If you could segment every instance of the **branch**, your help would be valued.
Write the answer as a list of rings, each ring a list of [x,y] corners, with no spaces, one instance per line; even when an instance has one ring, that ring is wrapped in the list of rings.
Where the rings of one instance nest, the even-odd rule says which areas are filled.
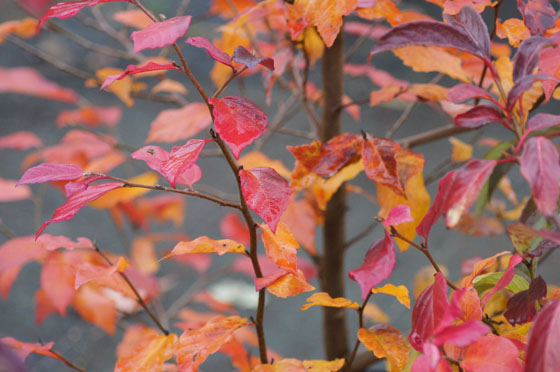
[[[346,363],[346,371],[351,372],[352,370],[352,365],[356,355],[358,349],[360,344],[360,340],[358,339],[357,338],[355,345],[351,354]],[[362,304],[358,310],[359,320],[359,329],[363,328],[364,324],[363,319],[363,313],[368,301],[372,295],[372,291],[369,291],[368,295],[367,295]]]
[[[138,303],[139,303],[158,327],[165,336],[168,336],[170,333],[161,323],[155,315],[149,308],[143,299],[140,295],[135,287],[124,272],[118,272],[128,285],[135,295]],[[112,261],[99,249],[98,245],[94,241],[94,247],[96,251],[109,265],[113,265]]]
[[[70,368],[81,372],[86,372],[85,369],[82,368],[76,365],[67,359],[59,353],[52,348],[49,351],[54,355],[61,361]]]
[[[428,143],[444,138],[473,130],[474,129],[468,128],[459,127],[454,124],[450,124],[445,126],[400,139],[395,141],[396,142],[405,147],[411,148],[420,145]]]

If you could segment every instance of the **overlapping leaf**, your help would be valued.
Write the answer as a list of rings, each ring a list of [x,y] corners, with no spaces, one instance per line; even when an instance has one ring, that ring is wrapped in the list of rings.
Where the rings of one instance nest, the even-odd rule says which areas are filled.
[[[246,66],[252,71],[257,65],[262,65],[270,70],[274,70],[274,60],[271,58],[267,58],[257,57],[253,55],[246,49],[242,46],[238,46],[235,50],[231,60],[242,64]]]
[[[208,53],[210,57],[216,61],[234,69],[231,58],[229,55],[218,48],[207,39],[204,37],[199,36],[195,37],[191,37],[186,40],[185,43],[192,45],[199,48],[205,49]]]
[[[410,299],[408,289],[403,285],[396,286],[390,283],[384,285],[384,286],[372,289],[372,293],[376,294],[381,293],[393,296],[403,305],[410,309]]]
[[[150,62],[142,66],[130,65],[126,67],[125,71],[120,74],[110,75],[105,78],[105,80],[100,89],[104,89],[115,81],[117,80],[121,80],[127,76],[148,72],[158,71],[175,70],[181,71],[181,69],[176,65],[172,63],[163,64],[152,62]]]
[[[528,289],[517,293],[508,300],[507,305],[507,310],[504,315],[510,324],[514,325],[529,322],[534,318],[537,313],[536,302],[546,296],[547,292],[546,282],[539,276],[534,280],[532,281]]]
[[[409,358],[410,347],[400,332],[395,328],[386,324],[378,324],[368,329],[360,328],[358,332],[358,338],[360,341],[366,348],[374,353],[377,358],[387,358],[391,366],[391,372],[401,371],[407,363]]]
[[[178,340],[177,335],[173,334],[165,335],[152,333],[141,339],[138,343],[134,351],[118,359],[114,371],[117,372],[150,371],[162,370],[163,366],[166,361],[174,356]]]
[[[299,249],[299,244],[288,228],[284,223],[280,222],[277,226],[276,233],[272,232],[268,225],[260,225],[263,232],[262,234],[262,238],[268,258],[276,265],[288,270],[297,271],[297,249]]]
[[[518,356],[519,352],[515,345],[505,337],[497,336],[490,334],[481,338],[466,349],[463,360],[460,362],[460,366],[466,371],[471,372],[493,371],[498,372],[522,372],[522,367],[518,360]]]
[[[176,42],[176,40],[184,36],[188,30],[191,20],[191,16],[182,16],[178,17],[174,17],[161,22],[156,22],[141,30],[133,32],[130,37],[133,41],[134,45],[134,52],[137,53],[145,49],[150,49],[161,48],[167,45],[170,45]]]

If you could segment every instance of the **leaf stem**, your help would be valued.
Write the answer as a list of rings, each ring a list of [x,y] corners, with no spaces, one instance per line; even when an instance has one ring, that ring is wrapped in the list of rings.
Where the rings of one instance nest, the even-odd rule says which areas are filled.
[[[74,369],[74,370],[82,372],[86,372],[86,370],[76,365],[72,362],[67,359],[59,353],[53,349],[51,348],[49,351],[54,355],[61,361],[70,368]]]
[[[148,314],[164,335],[168,336],[170,333],[161,323],[155,315],[149,308],[135,287],[124,272],[119,272],[120,275],[125,281],[136,296],[137,301]],[[99,249],[98,245],[94,241],[94,247],[96,251],[109,265],[113,265],[112,261]]]
[[[359,327],[360,329],[364,327],[363,314],[365,308],[367,304],[367,303],[372,295],[372,292],[370,291],[359,308],[358,310],[359,322]],[[347,372],[351,372],[353,368],[351,368],[361,341],[357,339],[352,352],[346,363],[346,370]]]

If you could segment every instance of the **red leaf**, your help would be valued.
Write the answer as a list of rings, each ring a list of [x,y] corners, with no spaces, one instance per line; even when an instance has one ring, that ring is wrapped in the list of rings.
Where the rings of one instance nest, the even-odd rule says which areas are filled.
[[[141,30],[132,32],[131,37],[129,37],[133,40],[135,53],[139,52],[145,49],[151,49],[160,48],[175,43],[177,39],[183,37],[188,30],[191,20],[191,16],[183,16],[179,17],[175,17],[161,22],[156,22]]]
[[[560,333],[560,301],[549,302],[545,307],[540,310],[535,319],[531,328],[528,345],[526,353],[526,371],[537,372],[550,372],[556,370],[560,362],[560,340],[558,336]]]
[[[271,58],[260,58],[253,55],[246,49],[242,46],[238,46],[235,50],[231,60],[243,64],[252,70],[259,64],[267,68],[272,71],[274,70],[274,60]]]
[[[250,245],[250,233],[244,220],[242,220],[238,213],[230,212],[221,220],[220,225],[220,230],[221,234],[225,237],[239,242],[245,245]]]
[[[171,185],[175,188],[176,184],[179,180],[179,176],[192,167],[193,167],[205,145],[212,140],[208,139],[201,140],[199,139],[192,139],[187,141],[184,145],[173,147],[168,159],[162,162],[161,169],[162,174],[167,178]]]
[[[521,256],[516,253],[510,259],[506,270],[495,285],[485,294],[481,301],[482,308],[484,308],[486,304],[493,294],[502,289],[506,287],[513,279],[515,275],[515,267],[523,260]]]
[[[126,69],[123,73],[119,74],[109,75],[105,80],[100,89],[104,89],[115,81],[123,79],[127,76],[141,73],[153,71],[171,70],[175,70],[182,71],[179,67],[173,63],[162,64],[150,62],[142,66],[128,65]]]
[[[450,172],[441,179],[436,197],[432,206],[417,228],[417,233],[427,241],[432,226],[442,214],[447,213],[446,224],[451,227],[455,226],[459,221],[463,213],[465,213],[478,196],[480,191],[496,165],[496,161],[482,160],[474,159],[458,169]]]
[[[393,226],[401,224],[401,223],[413,221],[413,217],[411,215],[410,206],[405,204],[401,205],[393,207],[387,216],[387,218],[381,223],[385,226]]]
[[[33,147],[39,147],[43,145],[42,140],[38,136],[31,132],[27,131],[19,131],[0,137],[0,148],[7,148],[17,150],[26,150]]]
[[[552,81],[556,83],[559,81],[556,78],[548,75],[542,74],[535,74],[521,77],[514,85],[508,94],[506,105],[506,111],[511,112],[517,102],[522,96],[525,92],[532,88],[533,84],[537,81]]]
[[[494,107],[485,105],[478,105],[465,112],[455,116],[454,121],[457,126],[467,128],[477,128],[488,124],[492,122],[496,122],[504,124],[504,119],[502,113]]]
[[[267,130],[268,119],[265,113],[255,104],[246,98],[234,96],[220,98],[210,98],[209,103],[213,105],[214,123],[217,132],[230,148],[236,159],[238,159],[242,150]]]
[[[72,164],[57,164],[43,163],[27,170],[16,185],[40,183],[50,181],[73,180],[81,177],[84,172],[79,166]]]
[[[34,96],[61,101],[73,104],[77,102],[77,97],[73,90],[61,87],[57,84],[46,79],[37,71],[28,67],[17,67],[12,69],[0,68],[0,93],[14,93]]]
[[[519,141],[518,148],[519,149],[528,135],[535,131],[545,130],[560,125],[560,115],[557,115],[545,113],[537,113],[528,120],[526,124],[526,129],[522,137]]]
[[[465,101],[476,98],[480,98],[488,100],[495,103],[496,105],[500,105],[491,94],[487,91],[475,85],[462,83],[457,85],[456,85],[448,91],[448,99],[452,101],[457,103]]]
[[[22,342],[11,337],[4,337],[0,339],[0,345],[9,347],[17,349],[18,353],[22,359],[26,359],[29,354],[34,353],[42,355],[48,356],[55,359],[61,360],[61,358],[55,354],[51,352],[52,347],[54,346],[54,342],[50,342],[43,345],[35,343],[30,343]]]
[[[525,179],[529,182],[535,203],[540,212],[546,216],[550,216],[554,214],[557,209],[557,202],[560,192],[560,166],[559,162],[560,158],[555,146],[551,141],[544,137],[534,137],[527,140],[524,145],[519,160],[521,173]]]
[[[231,61],[231,57],[227,54],[213,45],[209,40],[203,37],[199,36],[197,37],[191,37],[186,40],[185,43],[195,46],[195,47],[204,49],[207,51],[211,58],[218,62],[230,67],[234,70],[235,69]]]
[[[457,49],[468,52],[480,57],[489,63],[490,59],[489,48],[485,49],[491,43],[485,43],[489,33],[486,30],[486,37],[482,40],[473,38],[473,36],[482,33],[482,29],[486,28],[479,14],[469,8],[463,8],[460,14],[454,17],[447,17],[451,20],[456,19],[453,25],[447,23],[427,21],[418,21],[405,23],[394,28],[381,37],[374,47],[370,52],[370,57],[376,54],[387,51],[408,46],[414,45],[437,46]],[[467,33],[463,27],[460,28],[455,24],[469,20],[464,26],[476,26],[476,30]],[[476,20],[472,20],[473,16]]]
[[[275,234],[277,225],[283,213],[287,208],[290,201],[291,192],[288,182],[277,173],[273,168],[265,167],[260,167],[249,170],[240,169],[239,174],[243,196],[249,208],[256,212],[260,217],[264,219],[271,229]]]
[[[382,138],[371,138],[363,141],[362,150],[362,159],[366,175],[376,183],[389,187],[400,195],[404,195],[404,183],[399,176],[397,156],[401,149],[400,145],[388,139]]]
[[[445,327],[437,331],[434,342],[435,344],[440,345],[447,343],[457,346],[462,347],[468,346],[483,336],[490,332],[490,328],[480,321],[472,319],[457,325],[453,325]]]
[[[78,1],[73,1],[61,2],[56,4],[49,8],[48,12],[42,16],[38,24],[37,28],[39,31],[43,23],[52,18],[56,18],[63,19],[72,17],[81,11],[84,7],[88,7],[95,6],[102,3],[120,1],[125,1],[125,0],[80,0]],[[128,0],[126,0],[127,2],[131,2]]]
[[[363,264],[360,267],[349,272],[349,277],[360,285],[362,296],[364,300],[373,288],[391,275],[395,265],[395,245],[388,232],[385,229],[385,237],[372,245],[366,253]]]
[[[88,203],[95,200],[112,190],[122,187],[122,183],[106,183],[104,184],[89,186],[86,190],[78,191],[71,195],[65,203],[57,209],[52,217],[42,225],[36,234],[36,240],[43,230],[52,222],[59,222],[71,219],[76,215],[76,213]]]
[[[444,275],[440,273],[436,274],[434,283],[426,288],[417,299],[412,312],[412,329],[409,338],[410,343],[416,350],[421,351],[423,344],[429,341],[435,333],[437,329],[446,323],[448,318],[449,304],[447,298],[447,283]]]
[[[519,324],[523,324],[532,320],[537,313],[536,302],[537,301],[545,297],[547,293],[547,289],[546,282],[539,276],[534,280],[532,281],[528,289],[518,292],[507,301],[507,311],[503,314],[511,325]]]
[[[514,66],[513,69],[513,81],[516,82],[521,78],[528,75],[531,75],[534,71],[538,64],[540,56],[540,51],[545,47],[553,45],[550,40],[544,37],[534,36],[524,40],[518,48],[513,61]]]
[[[538,34],[544,34],[545,31],[555,25],[556,13],[549,0],[517,0],[518,9],[523,17],[524,22],[533,35]]]
[[[518,360],[518,348],[507,338],[491,334],[483,337],[473,344],[468,347],[465,353],[464,358],[459,365],[467,372],[521,372],[522,368]]]

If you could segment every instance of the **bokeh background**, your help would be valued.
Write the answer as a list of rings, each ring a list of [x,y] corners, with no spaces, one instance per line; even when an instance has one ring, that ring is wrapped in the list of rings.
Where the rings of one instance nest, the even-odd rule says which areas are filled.
[[[70,308],[66,317],[52,315],[40,325],[35,324],[35,291],[39,288],[40,264],[30,263],[21,271],[7,298],[0,300],[0,337],[10,336],[29,342],[54,341],[56,350],[77,364],[92,372],[112,370],[116,359],[115,350],[126,325],[149,320],[143,313],[124,317],[114,337],[110,337],[100,329],[84,321]],[[122,105],[123,115],[114,135],[123,143],[138,148],[143,145],[151,122],[159,112],[173,106],[138,99],[131,109],[121,104],[112,94],[84,86],[84,81],[60,71],[36,56],[7,41],[0,45],[0,68],[27,66],[37,69],[48,79],[73,90],[95,105]],[[298,310],[309,295],[305,294],[284,300],[267,295],[265,325],[268,347],[287,357],[302,359],[322,359],[321,308],[314,307],[305,312]],[[46,145],[56,144],[69,129],[57,129],[55,123],[58,113],[70,106],[54,101],[14,94],[0,94],[0,136],[22,130],[29,130],[39,135]],[[462,260],[476,256],[488,257],[500,251],[512,248],[507,236],[476,238],[447,229],[439,221],[431,234],[430,246],[437,261],[447,266],[451,280],[459,279]],[[41,223],[49,218],[64,199],[61,193],[50,187],[32,186],[37,195],[43,194],[41,206],[29,200],[0,204],[0,221],[18,236],[34,234]],[[120,254],[124,252],[122,233],[116,230],[107,211],[85,208],[71,221],[50,225],[47,231],[53,235],[83,236],[97,241],[101,248]],[[43,31],[40,36],[26,42],[68,64],[90,73],[104,67],[125,67],[127,63],[88,51],[52,32]],[[344,131],[356,133],[362,130],[381,137],[400,116],[407,104],[395,101],[375,107],[361,106],[362,121],[358,123],[344,112]],[[204,235],[220,238],[219,222],[227,211],[203,200],[188,198],[183,232],[193,237]],[[166,309],[196,282],[198,275],[194,270],[173,262],[164,262],[158,274],[167,288],[154,310]],[[401,138],[449,124],[451,119],[428,105],[418,104],[394,138]],[[204,174],[201,183],[235,196],[235,186],[225,160],[217,157],[205,157],[199,162]],[[348,201],[348,237],[355,236],[372,222],[378,211],[378,205],[365,201],[362,195],[350,194]],[[424,256],[412,248],[403,253],[397,251],[397,264],[389,282],[414,288],[414,275],[428,263]],[[187,13],[195,17],[188,35],[203,35],[211,39],[218,36],[216,29],[224,20],[208,14],[209,1],[190,1]],[[414,82],[429,82],[436,74],[414,72],[400,63],[390,52],[374,58],[375,67],[387,70],[396,77]],[[372,299],[390,318],[390,323],[408,335],[411,312],[391,297],[379,295]],[[213,63],[203,51],[179,43],[195,75],[209,92],[214,89],[208,75]],[[276,133],[262,150],[271,158],[279,159],[290,169],[295,161],[284,146],[308,143],[306,139]],[[450,157],[451,145],[447,138],[414,149],[426,158],[425,174],[436,174],[442,161]],[[250,279],[239,274],[232,279],[218,278],[214,281],[235,301],[245,302],[250,307],[252,292]],[[27,152],[0,149],[0,170],[2,179],[18,179],[22,173],[21,164]],[[347,271],[358,267],[371,244],[382,236],[382,230],[377,228],[349,249],[346,262]],[[274,94],[271,107],[266,105],[259,74],[246,78],[242,90],[271,116],[275,113]],[[114,45],[114,41],[74,19],[54,21],[75,33],[97,43]],[[347,77],[346,92],[354,101],[368,97],[373,86],[366,79]],[[67,367],[52,359],[31,354],[27,363],[31,371],[68,371]],[[476,134],[470,133],[456,136],[465,142],[472,142],[486,136],[502,139],[511,138],[510,134],[495,125]],[[22,18],[26,14],[10,0],[0,0],[0,22]],[[154,11],[172,16],[179,1],[145,0],[144,5]],[[401,7],[420,10],[441,20],[439,7],[422,1],[403,1]],[[216,354],[200,369],[204,371],[226,371],[231,369],[225,357]],[[373,41],[368,40],[352,58],[351,63],[365,64]],[[131,161],[111,174],[117,175],[136,174],[143,170],[138,161]],[[558,276],[552,269],[559,262],[553,256],[542,273],[545,281],[554,283]],[[514,187],[522,196],[529,190],[516,170],[511,175]],[[362,174],[352,182],[375,195],[375,185]],[[346,298],[360,301],[358,284],[348,279]],[[518,16],[514,1],[506,0],[501,12],[501,17]],[[307,118],[301,113],[292,118],[291,128],[307,130]],[[126,8],[126,4],[114,3],[100,6],[104,15]],[[351,313],[348,317],[350,340],[355,340],[357,316]],[[231,263],[230,257],[215,258],[210,273]],[[199,101],[193,86],[187,81],[188,100]],[[239,85],[231,84],[226,95],[243,94]],[[321,66],[316,64],[309,79],[318,81]],[[433,199],[437,189],[437,181],[427,187]],[[475,147],[475,157],[485,154],[485,147]],[[156,227],[162,231],[172,231],[174,227],[170,224]],[[130,241],[134,232],[127,226],[124,233]],[[255,312],[249,308],[240,310],[243,315],[250,316]],[[174,245],[158,246],[159,255]],[[454,83],[445,78],[439,83],[450,86]],[[321,233],[317,231],[317,247],[321,247]],[[546,110],[555,111],[555,102],[546,106]],[[375,365],[371,370],[384,370],[384,365]],[[349,34],[347,46],[357,39]],[[224,286],[234,283],[237,288]],[[0,244],[7,238],[0,236]]]

